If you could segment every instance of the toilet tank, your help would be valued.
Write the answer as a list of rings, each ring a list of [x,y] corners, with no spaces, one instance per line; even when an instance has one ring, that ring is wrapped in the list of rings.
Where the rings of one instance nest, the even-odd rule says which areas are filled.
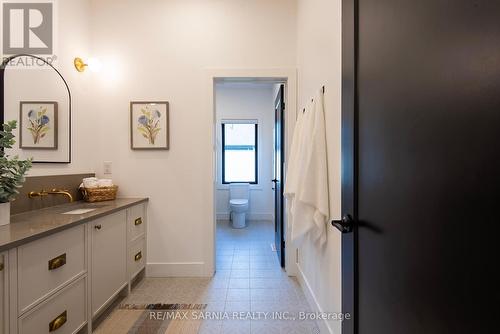
[[[229,185],[230,195],[230,199],[249,199],[249,186],[251,186],[247,183],[232,183]]]

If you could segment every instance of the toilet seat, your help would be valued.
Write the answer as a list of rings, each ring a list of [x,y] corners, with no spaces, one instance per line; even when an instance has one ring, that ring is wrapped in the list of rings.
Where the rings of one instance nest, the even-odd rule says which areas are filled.
[[[231,199],[230,201],[230,205],[246,205],[248,204],[248,200],[246,199]]]

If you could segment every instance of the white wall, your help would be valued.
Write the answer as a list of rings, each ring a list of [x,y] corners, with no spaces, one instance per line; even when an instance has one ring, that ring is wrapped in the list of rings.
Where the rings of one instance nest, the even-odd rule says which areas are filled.
[[[258,121],[258,185],[250,185],[250,207],[247,214],[249,219],[257,219],[269,220],[273,219],[274,207],[274,193],[272,189],[273,166],[274,106],[274,95],[273,84],[269,83],[217,83],[216,88],[215,101],[216,105],[217,133],[217,183],[216,206],[217,217],[221,219],[227,219],[229,212],[229,186],[222,184],[222,160],[221,149],[222,145],[221,134],[221,121],[225,119],[253,119]]]
[[[68,82],[73,96],[72,126],[73,138],[72,145],[73,155],[71,164],[35,164],[28,175],[51,175],[94,172],[95,166],[98,139],[95,132],[96,124],[96,114],[90,103],[93,101],[89,98],[92,94],[90,87],[92,78],[89,73],[77,73],[73,66],[73,59],[78,56],[88,58],[90,46],[90,28],[89,24],[90,10],[90,2],[86,0],[76,0],[64,1],[58,0],[56,4],[57,34],[57,47],[55,51],[58,58],[56,66]],[[18,119],[18,101],[11,101],[6,94],[6,108],[12,102],[15,107],[10,107],[6,111],[5,120]],[[57,90],[64,90],[62,82],[55,73],[47,76],[58,79],[55,83],[51,81],[44,84],[50,86],[57,85]],[[33,77],[40,78],[43,74],[33,72]],[[8,83],[10,73],[6,73],[6,85]],[[33,96],[33,92],[27,92],[24,96]],[[29,77],[30,73],[24,73],[22,77]],[[42,90],[46,87],[37,87],[37,90]]]
[[[306,103],[323,84],[326,88],[325,99],[328,160],[329,168],[329,182],[331,218],[339,218],[341,213],[340,200],[340,167],[341,76],[341,0],[298,0],[297,47],[298,76],[299,88],[298,105],[301,109]],[[299,261],[298,265],[301,276],[309,291],[315,305],[320,309],[327,312],[341,312],[341,238],[340,233],[329,225],[326,246],[323,250],[308,240],[299,250]],[[341,324],[337,320],[321,324],[328,326],[330,331],[334,333],[341,333]]]
[[[210,236],[206,233],[210,219],[215,214],[212,204],[212,145],[213,109],[208,99],[206,79],[208,68],[234,69],[295,67],[296,2],[287,0],[221,0],[217,1],[195,0],[147,1],[93,0],[91,25],[93,53],[101,58],[105,68],[95,81],[94,108],[98,113],[102,139],[99,144],[101,161],[108,160],[113,162],[113,178],[120,187],[120,196],[149,196],[148,271],[150,275],[201,275],[205,273],[205,253]],[[171,147],[169,151],[131,151],[129,145],[129,104],[130,100],[170,100],[170,115]]]

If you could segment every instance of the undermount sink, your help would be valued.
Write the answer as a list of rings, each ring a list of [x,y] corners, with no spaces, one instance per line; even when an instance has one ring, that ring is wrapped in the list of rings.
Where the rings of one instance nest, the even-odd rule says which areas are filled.
[[[83,208],[81,209],[77,209],[69,211],[68,211],[61,214],[70,215],[78,215],[87,213],[98,209],[96,208]]]
[[[108,206],[105,204],[98,204],[88,203],[90,204],[85,204],[76,209],[62,213],[62,214],[73,215],[77,215],[84,214],[90,212],[91,212],[100,208]]]
[[[102,208],[108,206],[108,204],[103,204],[91,203],[87,203],[89,204],[85,204],[81,207],[87,209],[87,208],[91,208],[95,209]]]

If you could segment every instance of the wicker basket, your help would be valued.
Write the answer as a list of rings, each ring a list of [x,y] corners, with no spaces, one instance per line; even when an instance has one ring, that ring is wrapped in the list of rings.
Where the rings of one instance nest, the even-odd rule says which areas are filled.
[[[112,200],[116,199],[117,192],[119,187],[115,185],[110,187],[87,188],[81,188],[82,193],[85,201],[90,202],[98,202]]]

